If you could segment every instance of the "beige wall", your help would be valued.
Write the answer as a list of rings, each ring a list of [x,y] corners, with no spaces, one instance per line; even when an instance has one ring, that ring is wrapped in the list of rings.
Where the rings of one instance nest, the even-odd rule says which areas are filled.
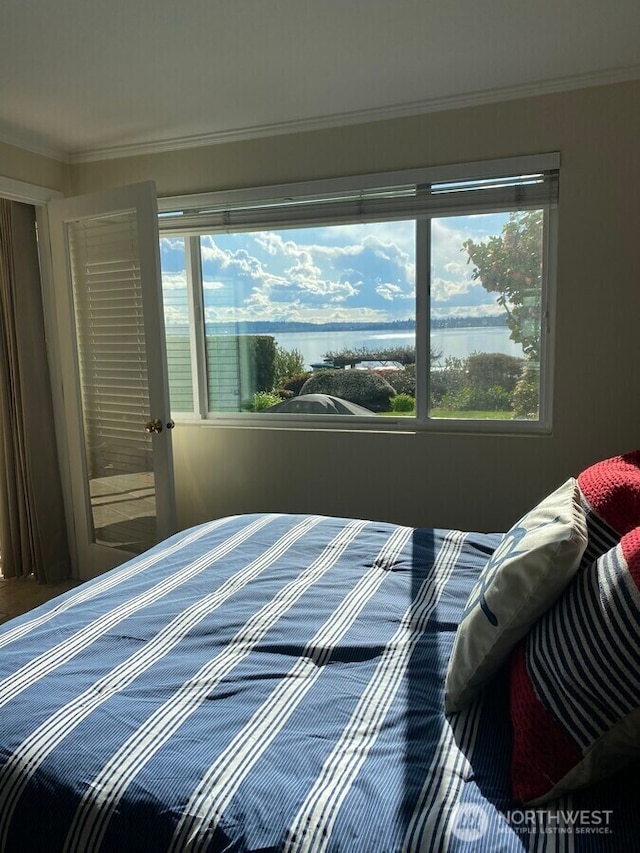
[[[0,142],[0,176],[40,187],[50,188],[60,192],[69,192],[69,167],[61,161],[29,152],[14,146]]]
[[[354,127],[72,166],[70,186],[74,193],[145,179],[156,180],[159,196],[552,151],[561,152],[554,434],[534,437],[430,434],[391,434],[238,429],[179,426],[174,433],[179,516],[182,527],[222,514],[263,510],[305,511],[396,520],[412,524],[502,530],[543,494],[593,460],[640,446],[640,397],[635,379],[639,355],[640,283],[638,249],[640,242],[640,83],[634,82]]]

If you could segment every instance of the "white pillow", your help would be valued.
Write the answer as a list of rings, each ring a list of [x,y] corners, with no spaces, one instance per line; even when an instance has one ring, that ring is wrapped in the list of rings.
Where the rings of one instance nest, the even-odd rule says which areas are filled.
[[[554,603],[576,573],[587,543],[587,529],[577,481],[572,477],[520,520],[506,533],[482,572],[470,596],[457,631],[447,673],[445,688],[445,705],[447,713],[458,711],[470,704],[506,660],[518,641],[527,634],[532,626]]]

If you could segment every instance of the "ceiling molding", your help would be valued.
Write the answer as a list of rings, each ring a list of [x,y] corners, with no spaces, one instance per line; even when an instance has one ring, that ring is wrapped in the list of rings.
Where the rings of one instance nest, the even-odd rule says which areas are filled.
[[[628,67],[505,87],[369,109],[213,132],[142,143],[135,143],[65,152],[36,145],[16,137],[10,138],[0,131],[0,141],[67,164],[76,164],[155,154],[296,133],[301,133],[382,121],[524,98],[558,93],[591,87],[625,82],[640,79],[640,64]]]

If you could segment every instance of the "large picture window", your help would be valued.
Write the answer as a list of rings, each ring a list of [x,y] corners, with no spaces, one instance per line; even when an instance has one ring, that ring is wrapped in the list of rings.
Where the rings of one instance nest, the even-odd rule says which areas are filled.
[[[161,201],[161,256],[170,390],[173,415],[256,423],[389,428],[546,429],[550,424],[550,370],[557,155],[336,181]]]

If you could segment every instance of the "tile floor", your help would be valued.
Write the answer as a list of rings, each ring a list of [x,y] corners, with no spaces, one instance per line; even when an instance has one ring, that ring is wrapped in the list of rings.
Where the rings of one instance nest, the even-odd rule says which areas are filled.
[[[70,580],[50,585],[38,584],[32,576],[24,578],[8,579],[0,578],[0,623],[23,613],[77,585],[77,581]]]

